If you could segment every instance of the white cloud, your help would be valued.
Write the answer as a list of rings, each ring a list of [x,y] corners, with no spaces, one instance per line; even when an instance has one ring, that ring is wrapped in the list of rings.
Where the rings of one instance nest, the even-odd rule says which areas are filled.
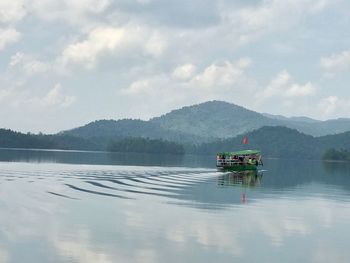
[[[160,56],[164,50],[165,44],[164,40],[158,33],[150,31],[148,28],[144,28],[137,26],[132,26],[128,27],[98,27],[89,32],[85,40],[79,41],[71,44],[63,50],[62,56],[60,59],[64,65],[71,64],[80,64],[87,68],[94,68],[99,58],[104,55],[133,56],[138,53],[154,56]]]
[[[26,11],[24,5],[24,1],[18,0],[1,0],[0,3],[0,23],[11,23],[16,22],[20,20],[26,15]]]
[[[96,62],[97,57],[104,53],[112,52],[117,46],[121,44],[121,41],[126,32],[122,29],[107,27],[105,28],[97,28],[90,32],[86,40],[69,45],[68,47],[64,49],[62,59],[65,64],[72,62],[73,63],[81,63],[90,68],[94,67]]]
[[[194,73],[196,69],[196,66],[192,64],[188,63],[183,65],[182,65],[175,68],[172,75],[173,75],[173,77],[181,80],[185,80],[191,77]]]
[[[69,96],[64,94],[63,90],[60,84],[56,84],[43,98],[39,99],[41,105],[47,107],[68,107],[75,102],[76,98],[73,96]]]
[[[147,92],[150,88],[151,87],[150,84],[153,83],[154,85],[154,80],[150,79],[145,79],[141,80],[138,80],[132,83],[131,84],[128,89],[123,89],[122,92],[126,94],[136,94],[143,93]]]
[[[158,93],[162,90],[167,90],[167,92],[178,92],[179,88],[183,88],[185,92],[192,92],[192,91],[200,93],[211,92],[217,92],[219,88],[221,89],[232,89],[234,84],[238,83],[241,78],[243,77],[245,69],[251,64],[251,60],[247,58],[242,58],[235,62],[226,61],[222,63],[213,63],[205,68],[197,74],[194,74],[196,66],[192,64],[185,64],[177,67],[169,74],[164,74],[156,75],[143,79],[138,80],[132,83],[128,88],[123,90],[124,93],[135,94],[149,92],[147,93],[153,92]]]
[[[286,94],[287,97],[303,97],[307,96],[312,95],[315,93],[315,89],[313,85],[309,82],[307,82],[307,83],[303,85],[297,84],[293,84],[287,89]]]
[[[98,0],[100,1],[92,0],[77,1],[63,0],[59,1],[53,0],[34,0],[29,2],[28,7],[32,13],[41,19],[49,21],[63,21],[73,25],[78,25],[84,27],[88,27],[97,21],[102,18],[95,17],[93,16],[101,14],[107,9],[110,4],[110,0]]]
[[[334,96],[329,96],[321,100],[318,105],[319,110],[326,116],[329,117],[333,117],[335,113],[342,112],[350,112],[350,100],[339,98],[338,96],[332,95]]]
[[[322,57],[320,61],[320,64],[322,68],[332,74],[350,69],[350,50],[347,50],[340,53],[331,55],[332,56],[326,57]]]
[[[204,69],[204,71],[196,75],[191,81],[191,85],[195,87],[202,88],[216,89],[220,87],[229,87],[237,82],[237,81],[243,74],[246,68],[250,66],[251,60],[247,58],[243,58],[233,63],[226,61],[222,64],[213,64]]]
[[[145,45],[145,50],[150,54],[156,57],[161,56],[163,53],[166,47],[166,43],[164,39],[159,33],[156,32],[152,34],[152,35],[147,41]]]
[[[0,89],[0,100],[10,105],[15,108],[20,107],[22,110],[25,109],[28,111],[36,110],[51,109],[66,108],[72,105],[76,101],[76,97],[68,95],[66,95],[63,89],[59,83],[52,88],[46,92],[43,96],[37,95],[32,95],[30,91],[27,90],[22,87],[14,86],[10,88],[6,88]]]
[[[23,87],[18,86],[14,86],[10,88],[0,89],[0,101],[6,99],[5,102],[13,107],[18,107],[25,108],[30,111],[39,109],[60,108],[65,108],[70,106],[76,101],[76,97],[68,95],[66,95],[63,89],[59,83],[49,90],[42,96],[38,95],[33,95],[29,90],[23,89]]]
[[[7,46],[18,41],[21,35],[18,31],[12,28],[8,28],[4,29],[0,28],[0,51],[6,47]]]
[[[258,4],[237,9],[238,10],[227,9],[227,5],[223,5],[221,8],[221,15],[224,22],[229,23],[237,38],[239,43],[243,45],[255,40],[268,33],[274,33],[278,31],[284,31],[298,25],[299,23],[306,15],[318,13],[324,10],[327,6],[331,4],[332,2],[328,0],[287,0],[283,1],[275,0],[265,0]]]
[[[18,68],[22,71],[27,75],[31,76],[35,74],[43,73],[47,72],[50,67],[50,65],[44,62],[40,61],[36,59],[30,55],[27,55],[21,52],[17,52],[16,54],[12,56],[9,65],[10,68]]]
[[[275,78],[271,80],[270,84],[264,89],[256,95],[257,101],[262,102],[274,98],[290,99],[304,97],[309,96],[315,94],[316,90],[312,83],[308,82],[304,84],[293,83],[290,74],[285,70],[278,74]],[[287,104],[290,104],[290,102],[287,101]]]

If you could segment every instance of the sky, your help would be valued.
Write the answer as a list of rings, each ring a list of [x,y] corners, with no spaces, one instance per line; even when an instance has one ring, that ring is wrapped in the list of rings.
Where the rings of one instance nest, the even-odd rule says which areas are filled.
[[[306,116],[322,120],[350,116],[350,1],[344,0],[133,0],[0,0],[0,127],[25,132],[53,133],[82,125],[97,119],[139,118],[145,120],[168,112],[174,109],[211,100],[223,100],[260,112],[290,116]]]

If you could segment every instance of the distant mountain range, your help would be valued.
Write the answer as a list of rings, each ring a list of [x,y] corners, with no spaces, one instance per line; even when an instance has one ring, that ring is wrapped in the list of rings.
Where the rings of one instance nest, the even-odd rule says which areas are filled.
[[[338,119],[323,121],[316,120],[305,117],[293,117],[289,118],[279,115],[263,114],[249,110],[237,105],[221,101],[210,101],[201,104],[185,107],[170,112],[164,115],[152,119],[148,121],[134,120],[102,120],[93,122],[81,127],[62,132],[62,134],[85,138],[100,137],[146,137],[156,139],[162,139],[184,143],[198,143],[210,141],[214,141],[221,138],[231,138],[241,134],[246,133],[264,126],[282,126],[297,130],[303,133],[315,136],[322,136],[330,134],[335,134],[350,131],[350,119]]]
[[[350,149],[350,119],[341,119],[322,121],[304,117],[293,117],[289,118],[284,116],[258,113],[230,103],[218,101],[211,101],[200,104],[186,107],[170,112],[162,116],[147,121],[127,119],[119,120],[98,120],[83,126],[51,135],[38,135],[18,133],[10,130],[0,129],[0,147],[37,148],[81,150],[110,150],[117,151],[121,147],[121,152],[126,150],[129,152],[149,149],[167,147],[167,152],[178,148],[177,152],[193,153],[198,154],[214,154],[218,151],[228,151],[244,149],[242,142],[243,136],[248,136],[249,140],[248,148],[262,149],[264,156],[311,159],[318,159],[327,149]]]

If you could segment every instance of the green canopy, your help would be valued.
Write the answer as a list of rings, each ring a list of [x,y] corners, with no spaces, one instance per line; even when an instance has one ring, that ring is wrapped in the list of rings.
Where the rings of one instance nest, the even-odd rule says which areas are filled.
[[[220,155],[231,155],[229,156],[236,155],[255,155],[260,154],[260,151],[256,150],[241,150],[243,151],[231,152],[221,152],[217,154]]]

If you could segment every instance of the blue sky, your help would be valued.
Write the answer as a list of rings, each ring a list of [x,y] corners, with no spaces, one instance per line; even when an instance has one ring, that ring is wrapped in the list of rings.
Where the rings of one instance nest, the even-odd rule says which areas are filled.
[[[175,108],[215,99],[228,101],[256,111],[289,116],[307,116],[319,119],[350,117],[350,2],[343,0],[255,0],[245,1],[221,0],[217,1],[201,0],[184,1],[180,0],[86,0],[82,1],[56,0],[0,0],[0,126],[21,131],[42,132],[54,132],[75,127],[96,119],[140,118],[145,120],[165,113]]]

